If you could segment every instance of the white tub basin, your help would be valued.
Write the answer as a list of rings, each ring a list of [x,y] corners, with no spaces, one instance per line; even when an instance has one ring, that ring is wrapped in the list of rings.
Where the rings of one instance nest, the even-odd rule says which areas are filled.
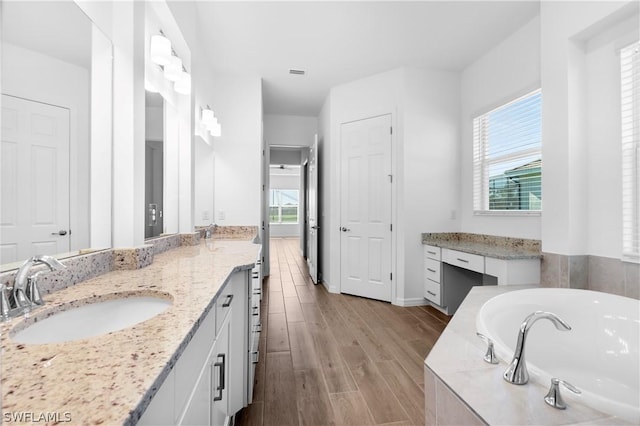
[[[61,307],[62,311],[52,314],[46,311],[17,325],[12,331],[11,336],[12,340],[18,343],[39,344],[65,342],[98,336],[131,327],[164,312],[172,303],[171,299],[166,295],[147,295],[143,296],[121,295],[110,295],[107,300],[83,301]]]
[[[573,289],[543,288],[509,292],[491,299],[484,304],[476,318],[477,330],[494,340],[497,356],[507,363],[511,361],[517,341],[518,328],[526,316],[538,310],[553,312],[568,323],[573,329],[569,331],[557,331],[550,321],[543,320],[537,321],[529,331],[525,349],[525,357],[532,380],[547,386],[552,376],[568,381],[583,391],[582,395],[576,396],[563,388],[564,399],[578,401],[605,413],[616,416],[635,424],[640,424],[640,370],[639,351],[640,329],[640,301],[633,299],[600,292]]]

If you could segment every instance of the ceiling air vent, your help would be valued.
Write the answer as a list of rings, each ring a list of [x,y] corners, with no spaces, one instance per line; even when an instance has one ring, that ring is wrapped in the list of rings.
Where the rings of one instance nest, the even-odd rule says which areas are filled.
[[[289,69],[289,73],[293,75],[305,75],[306,71],[297,69]]]

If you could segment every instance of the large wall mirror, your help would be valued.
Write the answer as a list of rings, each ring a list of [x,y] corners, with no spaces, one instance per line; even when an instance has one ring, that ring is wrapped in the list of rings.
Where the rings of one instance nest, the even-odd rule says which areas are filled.
[[[2,31],[2,63],[0,87],[2,94],[2,123],[0,165],[0,269],[5,270],[15,268],[25,259],[36,254],[67,256],[89,249],[103,249],[111,246],[111,157],[112,119],[112,45],[107,36],[101,32],[73,1],[1,2]],[[93,170],[96,163],[102,170]]]

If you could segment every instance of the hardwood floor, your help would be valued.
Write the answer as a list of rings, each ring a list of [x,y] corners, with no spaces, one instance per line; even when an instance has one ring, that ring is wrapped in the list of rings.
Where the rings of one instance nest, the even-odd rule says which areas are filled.
[[[298,239],[271,239],[271,276],[264,282],[262,307],[263,329],[259,349],[261,358],[257,368],[253,403],[237,416],[237,425],[424,425],[423,361],[448,322],[449,317],[430,307],[402,308],[383,302],[346,295],[329,294],[323,285],[314,285],[308,276],[305,262],[300,254]]]

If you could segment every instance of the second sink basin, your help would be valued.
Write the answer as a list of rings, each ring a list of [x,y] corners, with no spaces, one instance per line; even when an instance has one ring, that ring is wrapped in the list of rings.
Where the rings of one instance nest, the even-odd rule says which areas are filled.
[[[55,343],[77,340],[101,335],[131,327],[155,316],[166,310],[173,303],[168,295],[161,294],[159,295],[110,295],[109,300],[100,299],[75,306],[61,306],[62,311],[41,319],[36,316],[36,322],[29,325],[22,323],[18,324],[11,333],[12,340],[18,343],[38,344]]]

